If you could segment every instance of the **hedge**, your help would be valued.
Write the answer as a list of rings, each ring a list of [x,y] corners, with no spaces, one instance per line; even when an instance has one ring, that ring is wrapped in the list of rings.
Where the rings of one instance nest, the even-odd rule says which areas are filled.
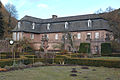
[[[46,62],[50,64],[54,63],[53,62],[53,59],[46,59],[40,58],[36,58],[32,59],[34,58],[28,58],[30,59],[25,59],[21,60],[23,59],[16,60],[14,61],[18,64],[21,62],[26,65],[35,63],[36,62],[41,62],[46,63]],[[13,60],[11,59],[5,59],[1,61],[0,59],[0,67],[2,67],[2,68],[6,66],[12,66],[13,64]],[[61,58],[55,58],[54,61],[57,65],[58,64],[65,59]]]
[[[110,43],[102,43],[101,46],[101,54],[102,56],[107,55],[108,55],[112,54],[112,50],[111,45]]]
[[[97,59],[92,59],[88,58],[84,59],[85,58],[81,58],[77,59],[69,59],[65,60],[65,63],[70,64],[74,65],[72,64],[76,65],[80,65],[91,66],[101,67],[99,66],[109,67],[116,68],[120,68],[120,60],[109,60],[105,59],[107,60]]]
[[[80,43],[79,52],[80,53],[90,53],[90,43]]]
[[[93,66],[100,67],[101,66],[115,68],[120,68],[120,60],[114,60],[102,59],[88,58],[76,58],[78,59],[74,58],[73,59],[69,58],[64,59],[62,58],[55,58],[54,61],[56,64],[59,64],[63,62],[63,60],[65,64],[72,65],[78,65]],[[31,57],[31,59],[25,59],[23,63],[27,65],[27,64],[31,64],[37,62],[41,62],[46,63],[46,62],[50,64],[54,63],[53,62],[53,59],[49,59],[35,58],[34,61]],[[13,62],[13,60],[3,60],[5,61],[0,61],[0,67],[5,67],[6,65],[11,66],[12,66]],[[24,60],[16,60],[16,63],[20,63],[18,62],[22,61]]]

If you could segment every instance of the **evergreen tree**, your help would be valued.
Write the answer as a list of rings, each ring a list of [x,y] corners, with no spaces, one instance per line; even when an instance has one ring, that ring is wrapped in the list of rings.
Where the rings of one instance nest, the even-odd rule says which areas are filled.
[[[3,22],[4,24],[3,17],[1,10],[2,6],[1,2],[0,1],[0,39],[2,39],[4,34],[4,29]]]

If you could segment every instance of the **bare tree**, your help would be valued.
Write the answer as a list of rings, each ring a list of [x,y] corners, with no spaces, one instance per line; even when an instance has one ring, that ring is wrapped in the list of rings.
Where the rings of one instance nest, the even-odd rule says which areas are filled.
[[[99,10],[95,11],[95,14],[99,14],[104,12],[103,11],[101,8]]]
[[[13,4],[9,3],[5,5],[5,7],[9,14],[8,21],[8,27],[11,27],[11,18],[13,17],[17,19],[18,17],[17,11],[15,6]]]
[[[101,9],[101,8],[96,11],[95,10],[95,14],[108,13],[114,11],[115,9],[110,6],[105,9],[106,10]]]

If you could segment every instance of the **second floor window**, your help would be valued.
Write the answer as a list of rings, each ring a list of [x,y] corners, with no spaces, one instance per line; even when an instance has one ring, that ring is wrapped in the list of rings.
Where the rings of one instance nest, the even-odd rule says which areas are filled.
[[[58,38],[58,34],[56,34],[55,37],[56,41]]]
[[[87,33],[87,40],[91,39],[91,33]]]
[[[78,40],[79,39],[81,38],[81,34],[79,32],[77,35]]]
[[[32,23],[32,29],[35,29],[35,23]]]
[[[17,41],[19,41],[19,31],[17,34]]]
[[[95,39],[99,39],[99,32],[96,32],[95,35]]]
[[[30,37],[32,39],[34,39],[34,34],[31,34]]]

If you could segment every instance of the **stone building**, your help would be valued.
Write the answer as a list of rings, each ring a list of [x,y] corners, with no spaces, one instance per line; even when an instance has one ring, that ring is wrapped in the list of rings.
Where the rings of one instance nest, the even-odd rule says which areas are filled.
[[[107,21],[102,18],[101,18],[99,14],[90,14],[86,15],[71,16],[67,17],[57,17],[57,15],[52,15],[52,18],[46,19],[37,18],[29,16],[26,16],[22,18],[22,19],[18,21],[18,24],[14,30],[12,30],[13,32],[13,39],[16,41],[18,41],[24,37],[31,39],[33,45],[35,50],[39,50],[41,45],[41,40],[42,36],[46,34],[49,40],[48,43],[49,47],[48,50],[60,50],[58,49],[54,49],[53,46],[56,45],[57,45],[62,42],[62,39],[63,35],[67,35],[67,33],[70,33],[73,37],[73,35],[75,36],[74,39],[72,39],[74,43],[74,47],[75,47],[77,51],[80,44],[81,43],[90,43],[91,45],[91,53],[100,53],[101,51],[101,43],[110,41],[112,38],[111,33],[112,35],[112,33]],[[65,47],[66,50],[71,51],[72,49],[70,45],[71,44],[66,44]],[[67,39],[67,38],[68,37],[64,38]]]

